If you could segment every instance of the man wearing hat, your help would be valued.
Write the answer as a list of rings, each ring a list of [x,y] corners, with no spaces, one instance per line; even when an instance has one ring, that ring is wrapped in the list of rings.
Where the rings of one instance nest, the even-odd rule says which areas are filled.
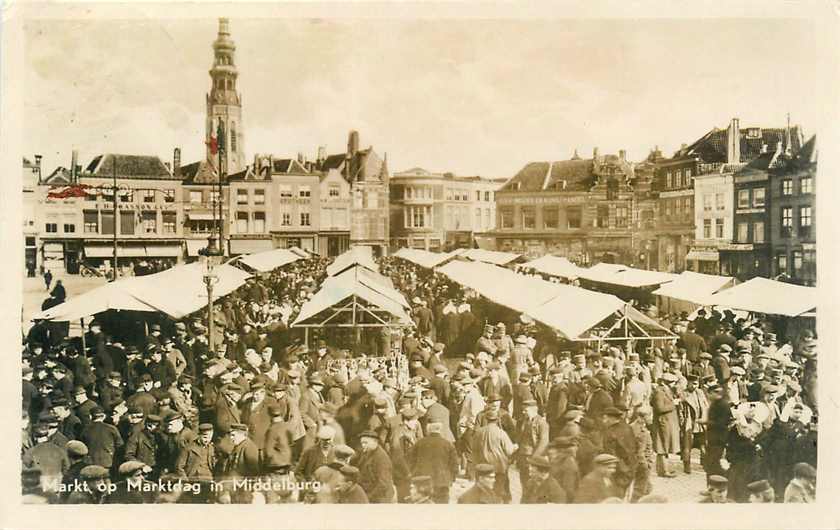
[[[680,337],[677,343],[678,346],[685,349],[686,357],[690,363],[696,363],[701,352],[706,351],[707,347],[704,338],[696,333],[696,327],[694,323],[689,322],[686,331],[680,334]]]
[[[231,382],[222,386],[221,391],[216,399],[214,407],[214,412],[212,416],[215,420],[214,429],[218,432],[230,432],[230,426],[235,423],[241,423],[241,418],[240,401],[243,394],[243,388],[239,384]]]
[[[116,427],[104,422],[106,416],[104,411],[98,406],[92,410],[92,422],[83,429],[80,439],[87,447],[88,451],[88,463],[95,464],[110,469],[114,463],[114,458],[125,442]]]
[[[82,422],[83,426],[88,425],[91,421],[91,411],[98,406],[93,400],[89,399],[88,392],[84,386],[78,385],[74,389],[74,400],[76,404],[74,411],[74,413]]]
[[[410,482],[411,472],[409,458],[418,440],[422,438],[423,434],[418,422],[419,411],[411,407],[401,409],[399,414],[401,421],[395,425],[390,434],[388,442],[389,454],[392,462],[393,478],[397,493],[397,499],[399,503],[410,495]]]
[[[550,370],[551,377],[552,379],[546,407],[546,419],[549,425],[549,432],[552,439],[558,435],[563,426],[564,421],[563,416],[566,412],[569,400],[568,389],[568,385],[565,379],[562,368],[555,365]]]
[[[768,480],[761,480],[752,482],[747,485],[747,488],[750,493],[749,500],[750,503],[775,503],[775,493]]]
[[[582,479],[578,487],[577,493],[574,500],[575,504],[599,503],[608,498],[613,497],[622,497],[623,493],[620,487],[615,484],[614,477],[619,461],[614,455],[606,454],[599,454],[593,460],[593,470]]]
[[[494,488],[497,496],[505,503],[510,502],[511,496],[508,471],[510,466],[511,460],[517,452],[518,447],[499,424],[499,413],[491,409],[486,416],[486,424],[475,429],[471,441],[470,457],[473,464],[479,464],[484,463],[492,465],[495,471]]]
[[[164,351],[162,347],[156,347],[149,352],[150,356],[150,362],[146,365],[146,370],[151,376],[154,382],[154,387],[166,390],[177,380],[177,373],[173,363],[164,357]]]
[[[307,433],[307,444],[314,443],[317,430],[320,423],[320,410],[324,404],[324,399],[321,393],[324,388],[324,383],[319,372],[314,372],[307,377],[308,384],[306,388],[302,390],[301,397],[299,401],[301,414]]]
[[[124,400],[122,384],[122,374],[112,370],[103,381],[99,389],[99,399],[102,407],[109,415],[116,404]]]
[[[549,428],[545,419],[538,414],[538,406],[536,400],[528,399],[522,402],[523,410],[523,415],[518,423],[516,439],[519,445],[517,456],[517,463],[522,483],[527,484],[530,478],[529,471],[528,459],[532,457],[540,457],[544,455],[549,442]]]
[[[251,478],[259,475],[260,469],[259,451],[256,445],[248,437],[248,428],[246,424],[236,422],[230,425],[228,434],[231,447],[231,451],[221,464],[221,470],[224,477],[238,477]]]
[[[178,476],[189,479],[212,480],[217,460],[215,448],[213,441],[214,431],[211,423],[201,423],[198,427],[198,436],[185,444],[178,455],[174,471]]]
[[[575,497],[580,479],[580,473],[576,457],[577,453],[578,443],[576,437],[570,436],[558,436],[550,442],[547,453],[551,466],[550,470],[551,476],[555,479],[567,496],[567,501]]]
[[[727,443],[729,428],[732,418],[731,408],[726,394],[721,386],[717,385],[709,388],[709,406],[706,433],[706,457],[704,464],[707,475],[707,481],[713,474],[718,476],[726,474],[721,463]]]
[[[359,483],[360,470],[356,467],[348,464],[344,464],[338,469],[343,479],[335,486],[336,496],[336,502],[339,504],[367,504],[370,502],[365,491]]]
[[[114,484],[115,488],[114,492],[109,495],[106,501],[109,504],[144,504],[153,502],[153,497],[150,491],[143,491],[147,484],[146,477],[152,470],[149,466],[142,462],[133,460],[129,460],[121,464],[118,469],[118,473],[120,480]]]
[[[712,503],[721,504],[731,502],[728,496],[728,479],[720,475],[710,475],[707,480],[708,484],[708,496],[698,502],[703,503]]]
[[[86,487],[74,489],[67,498],[66,504],[102,504],[106,502],[110,482],[108,469],[102,466],[92,464],[86,466],[80,470],[79,477],[86,485]]]
[[[426,475],[419,475],[417,476],[413,476],[410,480],[410,494],[405,499],[405,503],[410,504],[433,504],[432,495],[433,493],[432,478]]]
[[[185,419],[182,413],[175,411],[170,411],[163,419],[163,429],[160,435],[159,442],[159,449],[160,453],[159,466],[164,473],[175,473],[178,459],[182,450],[196,440],[197,436],[193,431],[184,425]]]
[[[748,393],[747,383],[744,379],[746,372],[742,366],[735,365],[730,368],[730,379],[726,382],[726,387],[729,397],[730,402],[736,404],[746,401]]]
[[[521,504],[564,504],[568,501],[566,493],[555,479],[550,473],[551,465],[548,459],[542,456],[530,457],[528,463],[530,469],[529,473],[530,477],[527,483],[523,485],[523,490]]]
[[[588,377],[585,381],[584,386],[586,394],[585,395],[584,405],[587,416],[597,421],[601,416],[604,410],[614,405],[613,400],[608,391],[604,389],[600,379],[593,377]]]
[[[311,481],[315,471],[320,467],[328,463],[334,459],[334,442],[335,430],[328,426],[321,426],[316,432],[317,443],[303,452],[295,471],[295,476],[305,481]]]
[[[528,346],[528,337],[524,335],[520,335],[516,337],[514,348],[511,351],[511,356],[507,366],[511,381],[516,381],[520,373],[527,371],[527,367],[534,362],[532,350]]]
[[[59,497],[61,501],[65,501],[72,490],[71,485],[80,478],[80,472],[84,467],[88,465],[88,448],[83,442],[76,440],[71,440],[65,445],[65,449],[69,462],[69,467],[64,473],[61,479],[62,487],[58,488],[60,492]]]
[[[415,306],[412,311],[414,320],[416,324],[418,334],[424,337],[430,337],[433,331],[433,319],[434,317],[432,311],[424,304],[422,300],[415,296],[414,301]]]
[[[707,395],[698,386],[699,381],[697,375],[691,374],[686,379],[686,387],[683,393],[683,399],[678,402],[677,407],[681,437],[681,457],[683,464],[683,469],[686,474],[691,473],[691,452],[693,448],[698,447],[701,453],[701,462],[704,461],[704,435],[705,427],[703,419],[707,417],[709,405]]]
[[[672,385],[676,384],[677,378],[672,374],[666,372],[662,374],[656,386],[653,390],[651,400],[651,405],[653,409],[653,426],[652,434],[656,456],[656,471],[659,476],[672,478],[676,475],[668,468],[667,461],[669,454],[681,453],[680,442],[680,429]]]
[[[434,390],[430,388],[422,390],[421,395],[421,404],[425,412],[420,419],[420,423],[424,427],[431,423],[438,423],[442,426],[440,434],[445,439],[453,443],[456,441],[450,427],[451,419],[449,410],[438,401],[438,397]]]
[[[721,344],[718,348],[714,357],[711,363],[718,381],[718,384],[725,386],[731,376],[729,357],[733,349],[727,344]]]
[[[338,491],[337,487],[345,480],[340,470],[342,467],[347,466],[352,458],[357,452],[345,444],[336,444],[334,447],[334,460],[321,466],[316,470],[313,476],[313,480],[321,485],[320,491],[315,492],[315,504],[333,504],[338,502]],[[365,503],[367,503],[367,499],[365,495]]]
[[[292,467],[292,446],[294,442],[294,434],[285,416],[287,408],[279,404],[272,404],[267,407],[271,422],[263,441],[262,463],[264,470],[279,470],[285,468],[286,472]]]
[[[158,475],[158,467],[161,450],[159,446],[160,428],[163,419],[158,415],[152,414],[147,416],[142,430],[135,431],[126,443],[125,454],[125,459],[139,461],[144,463],[154,470],[154,480]]]
[[[512,385],[513,417],[517,420],[522,417],[523,409],[523,402],[534,399],[531,388],[531,375],[526,371],[518,374],[518,379],[511,380],[515,383]]]
[[[368,430],[360,433],[360,440],[361,452],[356,455],[352,461],[359,471],[358,483],[366,493],[370,503],[394,503],[396,494],[392,477],[392,465],[389,456],[380,445],[378,433]]]
[[[51,401],[51,412],[55,415],[59,422],[58,430],[69,440],[79,439],[83,428],[81,420],[70,411],[67,400],[60,396]]]
[[[615,407],[608,407],[603,413],[601,422],[603,427],[603,452],[616,456],[619,460],[614,478],[617,487],[624,491],[628,487],[635,477],[638,466],[639,446],[634,431],[625,420],[625,412]]]
[[[22,460],[24,467],[38,467],[41,471],[42,482],[45,486],[45,491],[54,492],[58,482],[68,469],[70,464],[67,453],[63,446],[59,446],[49,441],[48,426],[44,423],[38,423],[34,429],[34,437],[35,445],[29,449],[23,454]]]
[[[126,403],[129,408],[138,407],[142,410],[144,414],[148,415],[156,411],[157,405],[157,401],[152,393],[154,382],[150,373],[143,373],[140,377],[140,381],[141,387],[133,394],[126,399]]]
[[[459,467],[459,457],[453,441],[445,438],[440,433],[449,426],[438,422],[429,422],[426,426],[426,436],[417,441],[408,457],[408,465],[412,476],[429,476],[433,486],[432,498],[434,503],[445,504],[449,502],[450,488],[457,475]]]
[[[784,503],[815,503],[816,487],[816,469],[808,463],[801,462],[793,465],[793,478],[787,486],[784,493]]]
[[[475,466],[475,474],[476,480],[473,486],[458,498],[458,504],[502,504],[503,500],[496,494],[497,488],[495,487],[496,477],[496,470],[492,464],[482,463]]]
[[[492,355],[496,355],[497,347],[493,339],[495,328],[491,325],[485,325],[484,327],[482,336],[477,339],[475,346],[473,350],[477,352],[486,352]]]
[[[448,379],[449,373],[447,367],[443,364],[436,364],[431,368],[434,375],[429,381],[430,389],[434,391],[440,404],[445,407],[449,406],[451,391],[451,386]]]
[[[502,322],[498,322],[495,328],[493,336],[493,342],[496,347],[495,355],[498,357],[504,354],[508,356],[510,355],[514,347],[514,343],[512,338],[507,333],[505,324]],[[514,377],[512,380],[516,380]]]

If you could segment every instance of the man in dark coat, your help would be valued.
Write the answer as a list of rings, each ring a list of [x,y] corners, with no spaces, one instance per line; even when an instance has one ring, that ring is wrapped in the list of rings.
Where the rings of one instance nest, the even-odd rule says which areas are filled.
[[[163,418],[164,425],[164,429],[159,438],[160,453],[159,466],[163,473],[176,473],[176,469],[179,457],[185,447],[191,444],[196,440],[197,436],[193,431],[184,425],[185,418],[180,412],[172,411]]]
[[[549,425],[551,440],[558,436],[562,427],[564,422],[563,417],[567,409],[569,403],[568,394],[568,388],[566,383],[563,379],[562,369],[557,366],[550,368],[552,383],[549,393],[546,409],[546,419]]]
[[[614,478],[616,485],[625,491],[635,476],[638,463],[638,443],[632,428],[625,421],[623,412],[617,408],[611,407],[604,411],[602,422],[603,428],[603,451],[614,456],[619,460]]]
[[[458,498],[458,504],[503,504],[502,499],[496,494],[495,490],[496,470],[492,464],[482,463],[475,466],[476,483],[473,486]]]
[[[555,479],[551,476],[550,471],[551,465],[547,458],[542,456],[529,458],[528,464],[530,467],[530,478],[524,486],[522,495],[521,504],[564,504],[568,501],[566,493]]]
[[[653,390],[651,397],[651,404],[653,411],[653,426],[652,435],[656,460],[656,471],[659,476],[668,477],[674,477],[675,473],[668,468],[667,462],[668,454],[681,454],[679,422],[673,390],[670,385],[677,383],[677,378],[674,374],[666,372],[660,378],[659,382]]]
[[[345,464],[341,466],[339,470],[343,477],[343,481],[335,487],[336,495],[336,502],[339,504],[365,504],[369,503],[368,497],[364,490],[358,482],[360,470],[357,467]]]
[[[536,400],[530,399],[522,403],[524,410],[523,415],[518,424],[516,440],[519,446],[517,460],[522,483],[527,484],[529,480],[530,466],[528,462],[531,457],[542,457],[547,449],[549,441],[549,428],[545,419],[538,415],[538,408]]]
[[[433,491],[432,499],[435,503],[448,504],[450,488],[458,472],[459,458],[453,442],[444,438],[441,434],[443,429],[448,429],[448,425],[437,422],[431,422],[426,425],[426,436],[417,441],[408,458],[412,476],[431,476]]]
[[[614,405],[613,400],[609,393],[603,387],[602,382],[594,377],[590,377],[585,381],[585,385],[587,396],[584,402],[586,416],[598,422],[602,415],[604,410]]]
[[[580,473],[576,457],[578,445],[576,438],[567,436],[559,436],[550,443],[547,453],[551,466],[550,470],[551,476],[555,478],[560,486],[567,495],[567,500],[571,500],[575,497],[580,479]]]
[[[85,443],[89,451],[88,458],[89,463],[101,466],[110,469],[114,463],[114,458],[118,451],[123,445],[123,440],[119,432],[115,426],[104,423],[105,413],[99,406],[92,410],[92,422],[85,427],[81,434],[81,441]]]
[[[153,469],[155,477],[157,475],[160,449],[159,448],[159,434],[158,430],[162,420],[160,416],[154,415],[150,415],[146,417],[144,429],[135,431],[131,436],[126,444],[125,455],[125,460],[135,460],[144,463]]]
[[[81,421],[84,426],[88,425],[91,421],[92,410],[98,407],[97,403],[89,399],[87,391],[85,387],[77,385],[74,391],[74,399],[76,404],[74,413]]]
[[[268,411],[272,422],[266,432],[262,445],[263,469],[278,469],[283,467],[290,468],[292,463],[292,451],[291,447],[294,442],[293,435],[284,417],[284,408],[278,405],[273,404],[268,406]]]
[[[226,477],[257,477],[260,471],[259,451],[256,445],[247,436],[248,429],[247,425],[240,423],[235,423],[230,426],[230,439],[232,446],[231,451],[222,464],[222,474]]]
[[[151,375],[147,373],[143,373],[140,378],[141,386],[137,391],[126,399],[126,404],[128,408],[138,408],[147,416],[155,412],[157,408],[157,400],[152,393],[154,383]]]
[[[716,352],[711,364],[713,368],[719,384],[725,386],[728,382],[731,376],[730,364],[728,357],[732,350],[728,344],[722,344]]]
[[[599,503],[608,498],[622,496],[621,488],[616,485],[613,477],[617,468],[618,460],[615,456],[607,454],[601,454],[593,459],[594,469],[581,480],[574,502],[578,504],[595,503]]]
[[[330,463],[334,458],[334,443],[335,431],[332,427],[326,426],[321,426],[316,433],[317,443],[305,450],[302,455],[296,468],[295,475],[306,482],[312,480],[315,472],[321,466]]]
[[[695,326],[693,323],[689,323],[686,331],[680,335],[677,345],[678,346],[685,349],[687,360],[692,363],[696,363],[699,358],[700,353],[708,350],[704,338],[695,332]]]
[[[110,414],[114,407],[123,400],[122,376],[119,372],[114,371],[107,373],[107,378],[103,379],[100,384],[99,395],[100,404],[107,414]]]
[[[269,402],[266,399],[266,391],[265,384],[261,381],[255,380],[251,385],[251,397],[244,400],[240,407],[241,413],[241,422],[249,426],[249,438],[252,439],[259,449],[262,450],[265,439],[265,434],[271,423],[271,417],[268,411]]]
[[[421,424],[426,428],[425,432],[428,433],[428,425],[434,423],[439,423],[441,426],[440,435],[447,440],[454,443],[455,439],[450,427],[450,411],[438,401],[436,393],[431,389],[426,389],[422,391],[422,403],[425,413],[421,419]]]
[[[212,441],[213,437],[213,426],[209,423],[201,423],[198,428],[198,437],[185,445],[180,451],[175,467],[175,472],[178,476],[190,479],[212,480],[216,462],[215,448]]]
[[[726,472],[720,464],[728,441],[729,426],[732,419],[729,401],[723,387],[717,385],[709,389],[709,397],[710,401],[706,432],[706,458],[704,464],[707,477],[714,476],[725,476]]]
[[[371,503],[393,503],[395,498],[395,490],[392,477],[392,467],[390,459],[385,451],[380,447],[377,433],[369,430],[360,433],[361,452],[357,454],[353,462],[359,470],[359,484],[366,493]]]

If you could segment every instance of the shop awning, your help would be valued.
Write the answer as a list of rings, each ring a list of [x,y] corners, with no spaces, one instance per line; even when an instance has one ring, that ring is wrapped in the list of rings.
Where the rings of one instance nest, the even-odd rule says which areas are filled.
[[[557,296],[551,300],[526,312],[528,316],[560,332],[568,339],[574,339],[601,322],[624,306],[625,302],[613,295],[595,292],[567,285],[560,285]]]
[[[710,296],[733,285],[735,281],[732,277],[703,274],[690,271],[684,271],[673,281],[662,286],[653,292],[654,295],[664,296],[701,305],[704,305]]]
[[[129,292],[124,286],[135,278],[128,278],[97,287],[80,295],[70,298],[65,302],[33,316],[33,320],[50,320],[62,322],[78,320],[110,310],[123,310],[153,312],[157,311],[154,307],[139,299]]]
[[[817,307],[818,291],[816,287],[807,287],[757,277],[708,297],[706,305],[716,306],[759,313],[781,315],[793,317],[802,315],[814,311]]]
[[[559,257],[550,255],[546,255],[521,265],[521,267],[528,269],[533,269],[541,273],[557,277],[573,280],[579,277],[583,269],[579,267],[564,257]]]
[[[686,260],[703,261],[719,261],[719,252],[716,250],[700,250],[692,249],[686,256]]]
[[[180,257],[183,252],[180,242],[175,244],[163,245],[145,245],[146,252],[146,256],[154,258],[159,257]]]
[[[235,255],[238,254],[253,254],[272,250],[274,247],[273,243],[271,239],[230,239],[230,253]]]
[[[187,215],[188,219],[192,221],[213,221],[215,218],[212,213],[200,212],[189,212],[185,215]]]
[[[454,258],[458,254],[454,253],[438,253],[415,249],[407,248],[402,248],[393,255],[411,262],[424,268],[430,269],[438,266]]]
[[[113,245],[84,245],[84,251],[86,258],[113,258]],[[117,252],[118,257],[147,257],[146,246],[141,244],[133,245],[125,245],[119,244]]]
[[[239,261],[251,268],[261,272],[267,272],[301,259],[299,255],[288,249],[274,249],[269,251],[246,255],[240,257]]]

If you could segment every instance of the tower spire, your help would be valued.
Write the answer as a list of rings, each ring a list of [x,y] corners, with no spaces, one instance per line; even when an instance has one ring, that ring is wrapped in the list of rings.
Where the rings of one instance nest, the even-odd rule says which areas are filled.
[[[245,159],[243,145],[243,136],[241,105],[241,97],[237,90],[238,71],[235,62],[235,44],[231,37],[229,19],[220,17],[217,36],[212,45],[214,56],[213,63],[209,73],[212,82],[210,91],[207,95],[206,141],[208,146],[208,159],[212,159],[209,147],[213,141],[217,131],[222,131],[226,138],[216,138],[217,145],[224,145],[225,149],[220,170],[228,174],[235,173],[244,169]]]

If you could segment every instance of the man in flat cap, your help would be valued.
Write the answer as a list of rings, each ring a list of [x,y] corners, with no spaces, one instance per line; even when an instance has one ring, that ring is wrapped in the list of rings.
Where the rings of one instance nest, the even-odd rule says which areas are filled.
[[[67,441],[65,448],[69,461],[69,467],[62,477],[62,484],[66,486],[61,488],[60,498],[62,501],[66,499],[72,488],[66,487],[74,483],[74,481],[80,478],[81,469],[88,465],[88,448],[83,442],[76,440]]]
[[[529,459],[528,464],[530,468],[529,478],[528,482],[523,485],[523,491],[521,504],[564,504],[568,502],[568,496],[556,480],[550,473],[551,465],[547,457],[537,456]]]
[[[607,454],[599,454],[593,460],[593,470],[581,480],[574,501],[576,504],[599,503],[608,498],[615,497],[621,498],[623,495],[621,488],[615,484],[614,477],[619,461],[615,456]]]
[[[492,465],[495,471],[494,482],[494,489],[501,502],[508,503],[511,499],[511,495],[508,470],[512,459],[517,451],[518,447],[501,427],[499,423],[499,413],[491,410],[486,416],[486,424],[475,429],[471,442],[471,460],[474,465],[485,463]]]
[[[497,488],[495,487],[496,475],[496,469],[493,465],[486,463],[481,463],[476,465],[474,469],[475,475],[475,484],[468,490],[458,498],[458,504],[502,504],[504,501],[496,494]]]
[[[357,467],[348,464],[344,464],[339,469],[342,476],[341,482],[335,486],[336,496],[336,502],[339,504],[366,504],[370,502],[366,493],[359,483],[360,471]]]
[[[746,485],[749,492],[749,503],[775,503],[775,493],[768,480],[760,480],[758,481],[753,481]]]
[[[548,446],[549,440],[549,428],[545,419],[538,414],[538,406],[536,400],[530,399],[523,401],[523,414],[517,426],[517,433],[516,437],[519,447],[517,454],[517,463],[522,483],[526,484],[529,480],[530,467],[528,463],[528,458],[543,456]]]
[[[229,428],[229,438],[231,445],[231,451],[221,464],[222,475],[226,478],[238,477],[249,478],[258,476],[260,471],[260,466],[259,451],[255,444],[248,437],[248,426],[242,423],[232,423]]]
[[[211,423],[200,423],[198,429],[198,436],[187,443],[179,452],[174,471],[178,476],[189,479],[209,480],[213,479],[213,472],[216,466],[217,460],[215,448],[213,441],[214,431]]]
[[[707,395],[698,387],[699,379],[696,374],[690,374],[686,379],[686,387],[683,393],[683,397],[677,405],[677,409],[680,427],[681,439],[681,459],[683,463],[683,469],[686,474],[691,473],[691,450],[696,447],[701,450],[701,463],[704,459],[703,455],[705,446],[704,437],[705,426],[704,421],[708,413],[709,404]]]
[[[358,483],[366,493],[370,503],[394,503],[396,494],[392,477],[392,466],[391,461],[384,449],[380,447],[379,436],[375,431],[367,430],[360,433],[360,440],[361,452],[357,453],[352,461],[353,465],[359,469]]]
[[[594,377],[587,377],[584,383],[586,394],[584,405],[587,416],[595,421],[599,420],[604,410],[614,405],[613,400],[608,391],[604,389],[601,381]]]
[[[71,492],[66,501],[66,504],[104,504],[107,500],[107,494],[110,482],[108,469],[102,466],[92,464],[85,467],[80,470],[80,478],[87,486],[83,488],[78,488]]]
[[[291,468],[292,462],[292,446],[294,442],[294,435],[285,417],[285,408],[278,404],[272,404],[268,406],[268,412],[271,418],[271,424],[266,432],[262,445],[263,449],[262,454],[262,463],[264,468],[270,468],[277,469],[281,467]]]
[[[409,458],[418,440],[422,438],[422,430],[418,429],[419,425],[418,419],[419,411],[411,407],[401,409],[399,415],[401,420],[394,428],[388,441],[388,447],[393,469],[393,478],[397,492],[397,499],[399,503],[410,494],[410,482],[411,474]]]
[[[120,480],[114,484],[115,489],[107,498],[106,503],[111,504],[142,504],[151,503],[153,499],[151,491],[143,491],[146,480],[146,475],[152,472],[150,467],[141,461],[130,460],[119,465],[118,474]]]
[[[170,411],[163,419],[163,428],[159,438],[160,450],[160,467],[164,473],[176,473],[177,462],[182,450],[196,440],[197,436],[195,432],[184,426],[185,419],[182,413],[175,411]]]
[[[350,460],[355,456],[356,451],[350,447],[344,444],[336,444],[334,447],[334,459],[318,468],[313,475],[313,480],[321,485],[320,491],[315,492],[314,501],[317,504],[333,504],[338,502],[338,491],[337,487],[344,482],[344,478],[340,470],[343,467],[349,465]],[[367,503],[367,499],[365,495],[365,503]]]
[[[140,388],[133,394],[126,399],[126,403],[129,408],[135,407],[139,407],[146,416],[156,412],[157,404],[157,400],[152,393],[154,386],[154,382],[152,376],[148,373],[144,373],[140,375]]]
[[[405,499],[405,503],[410,504],[431,504],[434,502],[432,498],[433,492],[432,477],[425,475],[412,476],[410,480],[410,493]]]
[[[616,472],[614,476],[615,484],[624,491],[635,478],[639,462],[638,458],[639,454],[638,443],[634,431],[626,421],[624,412],[616,407],[610,407],[604,410],[601,422],[603,430],[603,449],[605,453],[613,455],[619,459]]]
[[[567,496],[567,502],[575,497],[580,479],[580,474],[576,456],[577,454],[578,443],[576,438],[572,436],[558,436],[550,442],[547,452],[547,456],[551,465],[550,472],[552,477],[556,480]]]
[[[316,444],[304,451],[297,465],[295,473],[296,477],[303,481],[311,481],[315,471],[320,467],[328,463],[334,459],[334,442],[335,430],[328,426],[321,426],[316,433]]]
[[[163,420],[159,415],[151,414],[146,417],[144,429],[135,431],[126,443],[125,456],[125,460],[134,460],[142,462],[149,466],[153,471],[152,479],[156,481],[158,474],[158,468],[160,453],[160,426]]]

